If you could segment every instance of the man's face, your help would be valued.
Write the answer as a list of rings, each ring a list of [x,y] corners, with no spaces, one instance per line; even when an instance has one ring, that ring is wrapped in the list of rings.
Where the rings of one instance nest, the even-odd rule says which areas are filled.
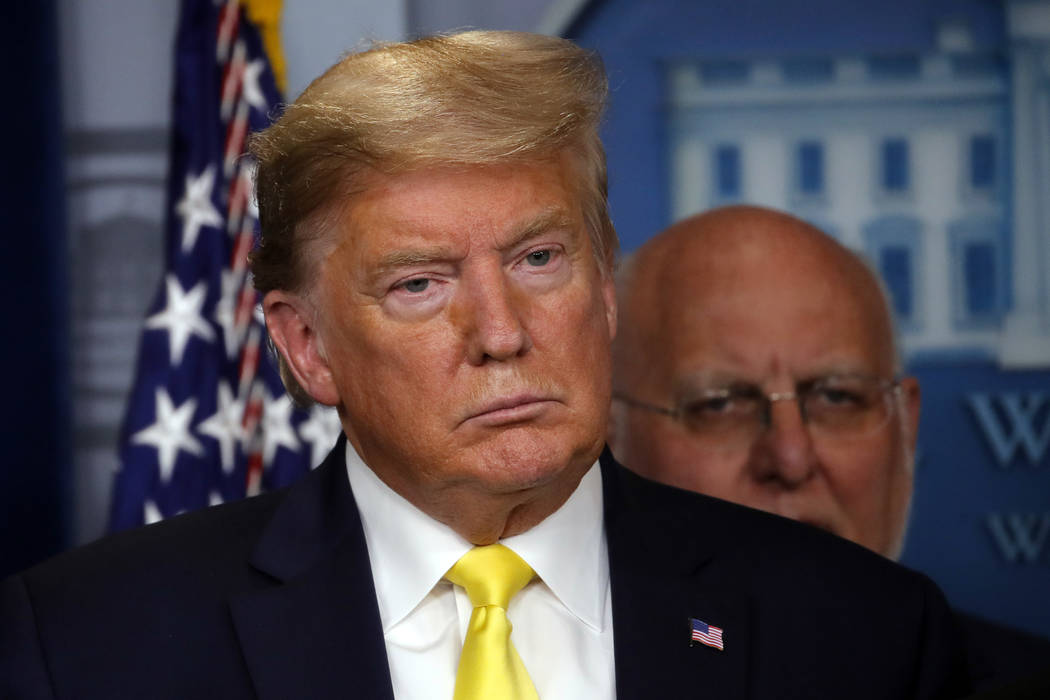
[[[423,510],[441,519],[445,493],[458,490],[484,497],[555,488],[571,491],[603,446],[610,389],[609,344],[616,328],[613,287],[596,262],[568,164],[554,160],[538,164],[426,170],[376,179],[345,208],[335,249],[322,261],[313,295],[319,348],[330,372],[330,383],[313,384],[315,398],[339,405],[348,437],[365,460],[382,479]]]
[[[751,385],[766,393],[795,391],[798,385],[829,375],[861,375],[892,378],[893,366],[889,330],[846,277],[829,276],[827,262],[806,266],[778,254],[736,265],[723,259],[702,270],[678,270],[665,277],[676,298],[662,297],[663,329],[656,352],[622,389],[636,397],[667,406],[707,389]],[[872,432],[847,439],[830,439],[804,424],[796,400],[775,401],[770,411],[770,424],[748,444],[732,447],[698,435],[679,421],[654,412],[629,408],[617,402],[613,433],[618,457],[651,478],[817,525],[887,555],[895,557],[903,533],[911,491],[911,455],[919,396],[914,380],[905,380],[901,399],[894,399],[888,423]]]

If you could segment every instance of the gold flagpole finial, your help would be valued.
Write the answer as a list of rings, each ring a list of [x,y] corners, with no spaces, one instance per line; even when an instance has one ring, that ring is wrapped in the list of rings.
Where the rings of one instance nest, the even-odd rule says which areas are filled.
[[[282,9],[282,0],[240,0],[252,22],[258,26],[262,39],[275,79],[278,89],[283,96],[286,92],[286,65],[283,53],[280,34],[280,20]]]

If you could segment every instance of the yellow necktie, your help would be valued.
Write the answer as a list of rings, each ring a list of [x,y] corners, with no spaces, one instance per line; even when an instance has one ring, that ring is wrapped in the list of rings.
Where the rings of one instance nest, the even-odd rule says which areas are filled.
[[[531,567],[511,550],[499,544],[473,548],[452,566],[445,577],[454,584],[464,588],[474,607],[467,630],[456,678],[454,700],[538,700],[538,695],[518,654],[510,640],[512,627],[505,612],[509,602],[535,575]]]

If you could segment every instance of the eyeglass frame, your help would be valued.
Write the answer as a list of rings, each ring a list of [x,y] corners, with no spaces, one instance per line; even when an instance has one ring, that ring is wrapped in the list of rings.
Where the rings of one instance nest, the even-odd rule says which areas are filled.
[[[772,406],[779,401],[795,401],[804,425],[810,426],[804,402],[804,392],[798,388],[804,384],[800,382],[796,384],[795,390],[782,392],[764,392],[756,384],[748,387],[755,390],[754,394],[746,393],[730,387],[705,390],[691,400],[727,399],[744,396],[762,400],[761,422],[763,427],[767,429],[772,425]],[[893,397],[899,400],[903,393],[903,378],[898,377],[893,379],[868,375],[847,373],[826,375],[805,383],[807,389],[818,386],[822,383],[838,378],[857,378],[876,381],[884,398],[889,391]],[[690,430],[684,419],[682,405],[672,408],[668,408],[638,399],[623,392],[614,390],[611,397],[629,406],[646,410],[670,417]],[[872,429],[872,433],[889,423],[887,415],[887,420]]]

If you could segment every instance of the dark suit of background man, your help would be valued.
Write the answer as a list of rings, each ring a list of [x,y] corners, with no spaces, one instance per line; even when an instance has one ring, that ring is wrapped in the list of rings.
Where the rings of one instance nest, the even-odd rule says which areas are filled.
[[[855,545],[782,519],[639,479],[602,454],[611,389],[610,343],[617,325],[612,266],[617,243],[607,212],[604,155],[596,133],[607,87],[599,61],[564,40],[523,34],[476,32],[386,46],[345,58],[316,81],[255,144],[262,241],[251,262],[286,383],[297,398],[337,407],[345,434],[323,465],[291,489],[186,516],[102,541],[7,580],[0,591],[0,694],[5,697],[450,698],[471,605],[443,575],[471,547],[500,541],[524,558],[538,574],[508,605],[513,643],[540,698],[941,698],[959,691],[950,615],[931,582]],[[692,641],[693,619],[722,630],[721,649]]]
[[[731,206],[691,217],[649,240],[620,271],[621,330],[614,347],[615,399],[609,441],[615,456],[643,475],[659,481],[810,523],[892,558],[899,556],[908,519],[920,401],[917,379],[901,377],[888,302],[874,273],[859,257],[817,229],[785,213],[751,206]],[[1050,642],[965,615],[963,619],[971,677],[985,687],[1050,665]]]

